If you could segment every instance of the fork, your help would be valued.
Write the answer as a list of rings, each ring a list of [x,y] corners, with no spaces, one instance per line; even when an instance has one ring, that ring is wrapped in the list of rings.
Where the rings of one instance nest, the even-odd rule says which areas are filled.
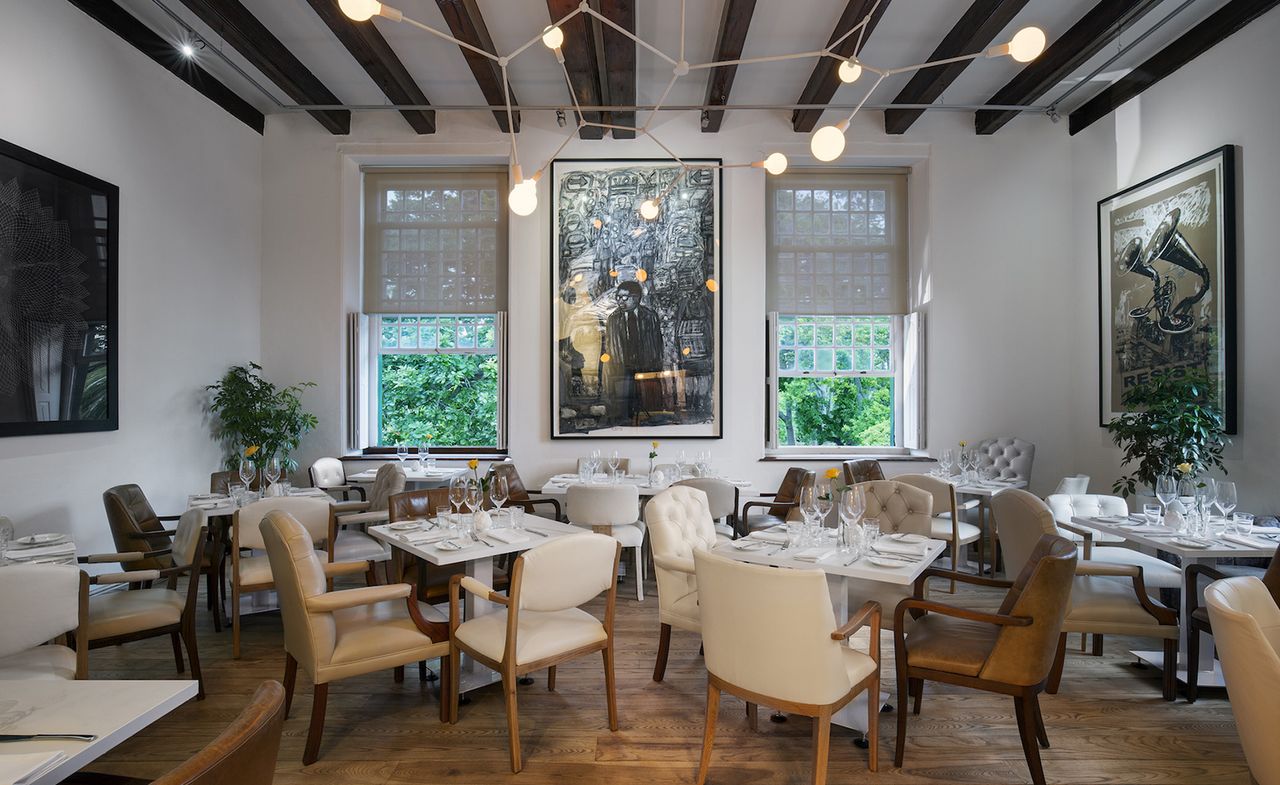
[[[482,544],[488,547],[492,548],[496,547],[493,544],[481,538],[473,531],[469,533],[472,540],[480,544]]]

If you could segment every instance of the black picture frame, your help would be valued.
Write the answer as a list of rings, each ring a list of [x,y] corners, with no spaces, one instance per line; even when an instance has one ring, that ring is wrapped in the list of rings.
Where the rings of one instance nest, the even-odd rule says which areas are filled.
[[[1097,201],[1099,356],[1099,419],[1101,427],[1124,411],[1119,401],[1124,389],[1158,374],[1201,365],[1217,384],[1217,404],[1223,412],[1225,433],[1238,433],[1236,272],[1237,258],[1237,147],[1224,145]],[[1150,291],[1149,299],[1136,307],[1127,295],[1145,296]],[[1140,278],[1150,278],[1151,284],[1141,285]],[[1125,281],[1117,293],[1116,280]]]
[[[118,309],[119,187],[5,140],[0,140],[0,345],[0,437],[109,431],[119,428],[119,330]],[[3,232],[6,220],[13,231]]]
[[[716,372],[713,384],[714,398],[712,424],[701,432],[678,432],[679,426],[602,427],[584,432],[561,432],[558,384],[561,365],[558,314],[558,300],[561,286],[558,253],[560,237],[559,226],[560,220],[558,199],[560,176],[567,167],[649,166],[679,168],[681,163],[669,158],[622,157],[618,158],[555,158],[550,165],[549,249],[550,305],[549,390],[550,438],[554,440],[623,439],[646,440],[691,440],[722,439],[724,431],[724,331],[723,306],[725,267],[723,260],[723,230],[724,202],[722,158],[683,158],[683,163],[696,169],[709,170],[713,176],[714,192],[712,218],[714,222],[713,241],[713,276],[716,282],[713,311],[715,348],[713,360]],[[637,195],[636,204],[643,200],[644,195]]]

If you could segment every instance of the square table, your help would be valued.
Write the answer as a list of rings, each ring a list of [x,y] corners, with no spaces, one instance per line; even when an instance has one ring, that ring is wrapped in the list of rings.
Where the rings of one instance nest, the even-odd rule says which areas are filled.
[[[64,752],[66,759],[34,781],[32,785],[54,785],[89,764],[196,695],[198,686],[195,680],[0,680],[0,734],[57,733],[93,734],[98,737],[90,742],[60,739],[0,743],[0,754]]]
[[[406,483],[417,486],[431,488],[446,486],[453,477],[471,472],[466,467],[454,468],[438,468],[429,472],[424,468],[413,465],[409,462],[400,462],[405,473]],[[346,476],[346,480],[350,483],[370,483],[375,480],[377,472],[376,467]]]
[[[1122,523],[1113,518],[1100,518],[1084,516],[1073,516],[1072,523],[1119,537],[1134,544],[1140,551],[1153,555],[1158,550],[1178,556],[1184,574],[1191,565],[1198,563],[1213,565],[1221,558],[1268,558],[1275,553],[1277,544],[1254,548],[1215,537],[1209,548],[1198,548],[1179,544],[1174,540],[1179,536],[1172,529],[1167,532],[1152,531],[1147,527],[1136,528],[1132,523]],[[1201,670],[1198,677],[1199,686],[1225,687],[1225,682],[1214,657],[1212,636],[1201,633],[1200,638],[1200,663],[1208,663],[1210,670]],[[1184,590],[1183,605],[1179,614],[1179,656],[1177,678],[1186,683],[1188,634],[1191,599]],[[1162,651],[1134,651],[1135,656],[1157,668],[1165,667]]]
[[[647,476],[630,474],[619,476],[616,483],[606,476],[597,475],[597,481],[590,483],[584,483],[575,475],[557,475],[551,478],[538,490],[531,493],[546,496],[566,496],[568,487],[576,485],[603,486],[618,484],[635,485],[641,498],[650,497],[659,494],[671,487],[671,483],[656,486],[650,485]],[[751,496],[753,492],[752,482],[743,480],[725,480],[739,490],[740,494]]]
[[[1029,483],[1023,480],[963,480],[961,474],[940,478],[954,486],[957,496],[966,496],[977,502],[978,512],[978,527],[984,536],[987,532],[986,522],[989,518],[994,521],[990,534],[991,551],[990,570],[994,577],[998,563],[998,526],[991,515],[990,508],[990,498],[999,492],[1008,489],[1025,489]],[[962,505],[962,509],[969,509],[972,505],[972,501],[966,505]]]

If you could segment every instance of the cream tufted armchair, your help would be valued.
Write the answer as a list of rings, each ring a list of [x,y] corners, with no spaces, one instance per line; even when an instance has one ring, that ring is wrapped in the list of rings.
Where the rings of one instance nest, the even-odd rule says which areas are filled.
[[[1030,482],[1035,451],[1035,445],[1028,441],[1014,437],[1003,437],[983,440],[975,447],[978,453],[980,470],[994,466],[1000,479],[1012,479]]]
[[[967,564],[967,558],[962,557],[962,547],[979,541],[978,575],[983,574],[985,560],[981,540],[981,531],[977,526],[960,520],[957,511],[957,501],[954,485],[933,476],[917,474],[905,474],[894,478],[899,482],[924,490],[931,495],[933,515],[930,537],[950,543],[953,571],[959,571],[961,566]],[[955,580],[950,585],[951,593],[955,593]]]
[[[1082,560],[1102,564],[1134,565],[1142,567],[1144,583],[1150,589],[1179,589],[1183,580],[1182,571],[1174,565],[1147,554],[1122,546],[1123,539],[1072,523],[1073,516],[1124,516],[1128,514],[1128,503],[1120,497],[1095,494],[1050,494],[1045,500],[1063,536],[1083,544]],[[1095,547],[1103,544],[1110,547]]]
[[[1205,597],[1236,725],[1253,780],[1260,785],[1275,785],[1280,782],[1280,747],[1275,742],[1276,705],[1280,698],[1280,610],[1266,585],[1254,576],[1242,576],[1215,581],[1206,588]]]
[[[895,480],[881,480],[857,484],[864,489],[866,501],[865,519],[879,518],[882,533],[909,533],[932,537],[934,524],[933,515],[933,496],[930,492],[906,483]]]
[[[409,584],[379,585],[327,592],[328,579],[351,570],[346,564],[321,562],[308,529],[286,512],[273,509],[260,523],[259,536],[265,546],[276,583],[284,626],[286,717],[292,700],[298,667],[311,677],[314,687],[311,721],[302,762],[309,765],[318,758],[330,682],[394,668],[397,680],[403,678],[403,665],[440,657],[442,670],[448,666],[447,626],[423,620]],[[447,709],[442,695],[440,718],[446,720]]]
[[[333,494],[341,494],[342,501],[349,501],[351,492],[358,494],[360,501],[364,501],[366,497],[365,490],[362,486],[350,484],[346,481],[345,470],[340,459],[330,457],[322,457],[314,462],[308,469],[312,487],[319,488]]]
[[[695,633],[701,633],[701,625],[693,554],[695,550],[710,550],[723,538],[716,533],[707,494],[695,487],[674,486],[653,497],[646,508],[646,517],[650,535],[658,589],[660,632],[659,646],[652,680],[659,682],[663,680],[668,657],[672,626]]]
[[[1176,662],[1179,631],[1176,612],[1150,597],[1145,586],[1143,568],[1139,566],[1079,561],[1070,599],[1048,692],[1056,695],[1065,660],[1066,633],[1072,632],[1091,633],[1100,636],[1104,633],[1156,638],[1163,642],[1165,662]],[[1035,495],[1019,489],[1006,489],[992,497],[992,509],[1000,528],[1000,539],[1004,548],[1006,570],[1012,575],[1020,572],[1043,533],[1057,535],[1059,528],[1049,507]],[[1165,668],[1163,692],[1165,700],[1173,701],[1176,695],[1176,668]],[[1099,653],[1101,638],[1095,636],[1095,653]]]
[[[87,679],[88,638],[83,633],[87,622],[88,576],[74,566],[46,564],[14,564],[0,568],[0,625],[5,630],[0,639],[0,680],[57,679]],[[68,634],[76,633],[76,649],[50,641]],[[41,600],[37,603],[31,601],[34,596]]]
[[[706,495],[708,508],[716,527],[716,532],[732,538],[737,530],[736,517],[739,500],[739,488],[723,479],[706,477],[696,477],[676,482],[672,486],[685,486],[698,489]]]

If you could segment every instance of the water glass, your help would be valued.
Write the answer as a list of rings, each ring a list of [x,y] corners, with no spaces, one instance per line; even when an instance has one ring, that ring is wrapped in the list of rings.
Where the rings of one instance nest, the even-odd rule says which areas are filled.
[[[426,472],[430,473],[434,473],[437,467],[436,462],[436,457],[428,455],[426,459],[425,468]]]
[[[1237,535],[1246,535],[1250,533],[1254,520],[1254,515],[1247,513],[1234,513],[1231,518],[1233,531]]]
[[[448,505],[441,505],[436,507],[436,522],[438,526],[446,527],[450,525],[452,517],[451,512],[451,507]]]
[[[579,465],[579,481],[584,484],[591,484],[594,479],[594,466],[590,460],[582,460]]]
[[[1159,524],[1162,519],[1162,512],[1161,505],[1157,504],[1144,504],[1143,509],[1143,513],[1148,524],[1153,525]]]
[[[863,524],[863,540],[868,550],[873,548],[880,538],[881,534],[881,524],[878,518],[871,518],[865,520]]]
[[[509,509],[510,520],[512,529],[523,530],[525,526],[525,516],[526,510],[520,506],[516,506]]]

